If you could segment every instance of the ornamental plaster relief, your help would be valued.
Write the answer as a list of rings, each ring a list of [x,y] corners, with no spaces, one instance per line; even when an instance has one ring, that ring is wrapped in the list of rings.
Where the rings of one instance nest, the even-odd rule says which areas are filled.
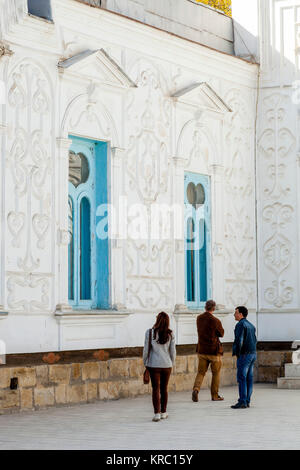
[[[249,114],[249,106],[244,100],[241,89],[230,89],[226,95],[226,101],[231,108],[233,112],[226,116],[224,124],[224,141],[225,145],[224,172],[225,195],[226,199],[225,208],[225,248],[224,252],[225,260],[226,291],[225,293],[227,305],[231,307],[243,303],[251,307],[255,306],[255,273],[256,255],[254,207],[255,200],[254,189],[253,139],[253,126]]]
[[[18,311],[26,311],[50,308],[49,292],[51,292],[54,261],[54,220],[53,216],[54,198],[54,189],[53,100],[53,93],[49,76],[38,63],[30,59],[24,59],[11,67],[7,80],[8,87],[8,123],[6,161],[6,173],[7,191],[14,191],[6,194],[7,245],[8,249],[6,260],[8,297],[7,302],[10,309]],[[17,287],[28,287],[27,292]],[[37,297],[41,300],[27,300]],[[20,298],[21,293],[28,298]]]
[[[135,62],[130,68],[129,75],[138,87],[134,90],[128,93],[125,106],[127,121],[125,125],[127,130],[128,144],[125,186],[125,190],[129,203],[139,203],[143,205],[144,213],[139,215],[144,216],[145,224],[139,229],[137,225],[136,214],[128,214],[128,234],[126,254],[127,286],[127,307],[147,309],[162,305],[171,305],[171,289],[173,273],[172,244],[171,236],[162,241],[153,237],[153,214],[151,210],[155,204],[171,204],[170,137],[171,113],[170,101],[167,97],[167,88],[166,83],[161,74],[153,63],[140,59]],[[164,231],[172,220],[172,216],[167,222],[163,219],[159,218],[159,232]],[[132,236],[136,230],[141,234],[137,237]]]
[[[177,145],[176,155],[184,156],[186,160],[185,167],[186,171],[195,171],[209,176],[210,171],[209,168],[212,163],[215,162],[216,150],[215,145],[213,144],[208,124],[203,122],[202,113],[196,113],[195,119],[192,119],[185,123],[181,130]]]
[[[71,97],[66,105],[61,127],[61,135],[66,138],[70,135],[80,135],[84,137],[89,137],[97,139],[110,141],[113,147],[120,147],[118,134],[114,120],[107,108],[99,97],[100,93],[99,88],[95,83],[90,82],[84,89]]]
[[[133,279],[128,280],[127,295],[127,300],[131,309],[153,311],[172,308],[171,300],[173,296],[171,283],[160,279],[159,281],[154,279],[150,281],[144,280],[135,283]]]
[[[260,282],[263,296],[261,307],[267,308],[271,306],[279,309],[288,305],[293,307],[297,299],[296,289],[297,283],[295,256],[297,237],[292,229],[295,224],[295,200],[296,196],[294,190],[296,183],[294,167],[296,163],[294,157],[296,145],[296,140],[289,122],[289,116],[291,104],[291,97],[278,91],[263,98],[261,112],[266,116],[265,125],[259,137],[258,144],[259,171],[264,177],[260,179],[260,199],[259,203],[261,222],[259,237],[261,242],[260,247],[262,258],[260,265],[261,278]]]

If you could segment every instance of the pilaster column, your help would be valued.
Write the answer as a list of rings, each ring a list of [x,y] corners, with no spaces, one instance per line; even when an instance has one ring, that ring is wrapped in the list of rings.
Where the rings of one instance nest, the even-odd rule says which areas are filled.
[[[175,209],[174,214],[175,260],[175,306],[174,313],[187,311],[187,307],[185,304],[185,274],[184,243],[184,212],[185,208],[184,203],[184,170],[187,163],[187,159],[180,157],[173,157],[174,169],[173,187],[174,201],[173,201]]]
[[[6,143],[6,118],[7,107],[6,100],[7,90],[5,90],[7,71],[9,60],[13,53],[8,46],[0,42],[0,78],[1,82],[0,111],[0,261],[0,319],[5,317],[8,313],[4,311],[5,298],[4,300],[5,269],[5,173]]]
[[[224,262],[224,207],[223,202],[224,198],[223,189],[223,183],[224,167],[220,164],[214,164],[210,166],[210,172],[212,176],[212,205],[213,209],[212,218],[212,227],[213,243],[212,247],[213,259],[213,284],[212,288],[213,296],[216,300],[217,304],[224,308],[225,304]]]
[[[0,123],[0,180],[0,260],[1,258],[0,267],[0,319],[4,312],[4,302],[5,304],[4,295],[5,267],[5,238],[5,207],[4,203],[5,199],[5,180],[4,176],[5,148],[5,140],[6,126]]]
[[[126,155],[125,149],[114,146],[111,150],[111,202],[112,208],[110,221],[111,225],[110,229],[111,239],[111,263],[112,267],[111,274],[111,294],[112,308],[118,310],[122,310],[126,309],[125,278],[125,246],[127,235],[127,205],[123,190],[124,182],[124,162]]]
[[[57,138],[58,160],[58,196],[57,215],[58,225],[57,234],[58,256],[57,284],[57,299],[56,312],[63,312],[72,310],[68,302],[68,250],[69,238],[68,215],[68,201],[69,161],[69,149],[72,142],[70,139],[64,138]]]

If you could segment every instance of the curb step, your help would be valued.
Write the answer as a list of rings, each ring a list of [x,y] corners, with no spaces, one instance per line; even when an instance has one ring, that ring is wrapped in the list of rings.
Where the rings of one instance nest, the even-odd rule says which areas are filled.
[[[300,390],[300,377],[281,377],[277,379],[277,388],[280,389],[289,389]]]

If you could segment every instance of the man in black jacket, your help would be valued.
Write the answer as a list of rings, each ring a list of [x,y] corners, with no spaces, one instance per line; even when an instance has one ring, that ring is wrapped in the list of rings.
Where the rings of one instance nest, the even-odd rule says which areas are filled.
[[[234,330],[235,337],[232,356],[237,356],[237,379],[239,386],[239,399],[236,405],[230,407],[234,409],[238,409],[250,407],[250,403],[253,387],[253,370],[256,359],[256,346],[257,342],[256,335],[256,328],[247,320],[248,312],[247,307],[241,306],[236,308],[234,316],[236,321],[238,322]]]

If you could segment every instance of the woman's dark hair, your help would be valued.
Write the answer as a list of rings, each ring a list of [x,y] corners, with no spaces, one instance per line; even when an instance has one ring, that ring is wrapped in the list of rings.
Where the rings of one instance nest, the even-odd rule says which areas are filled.
[[[169,318],[168,314],[164,312],[161,312],[157,315],[156,322],[153,327],[154,331],[154,338],[155,340],[158,335],[157,343],[162,344],[168,343],[167,342],[171,336],[172,332],[173,331],[169,329]]]

